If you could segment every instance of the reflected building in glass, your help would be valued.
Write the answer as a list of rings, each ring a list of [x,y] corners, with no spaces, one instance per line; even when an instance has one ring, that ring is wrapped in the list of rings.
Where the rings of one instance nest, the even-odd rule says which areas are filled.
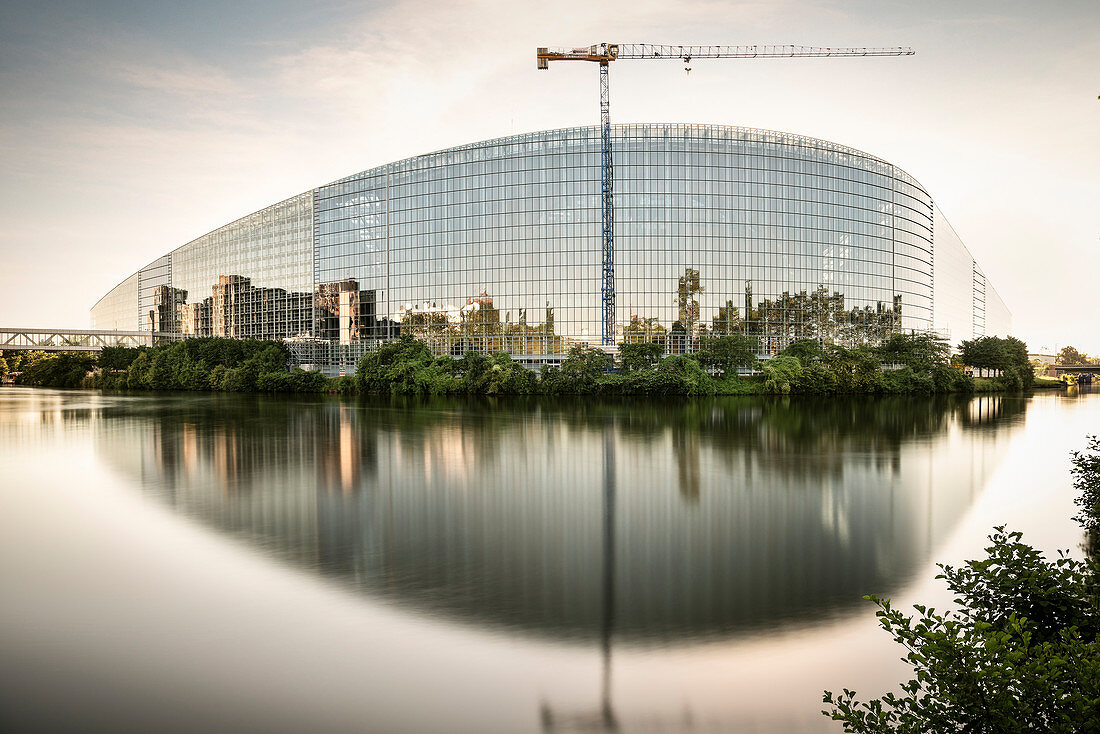
[[[406,334],[425,340],[439,354],[503,350],[528,363],[559,359],[574,344],[599,345],[601,333],[600,134],[596,126],[525,134],[452,148],[368,170],[280,202],[179,247],[123,281],[91,308],[95,328],[138,329],[205,335],[286,340],[300,360],[333,370],[351,366],[379,341]],[[901,169],[858,150],[793,134],[711,125],[641,124],[615,126],[615,342],[657,341],[670,353],[692,351],[705,335],[743,333],[757,337],[762,356],[775,353],[797,338],[849,345],[872,344],[897,331],[937,331],[953,341],[1009,332],[1011,315],[922,185]]]

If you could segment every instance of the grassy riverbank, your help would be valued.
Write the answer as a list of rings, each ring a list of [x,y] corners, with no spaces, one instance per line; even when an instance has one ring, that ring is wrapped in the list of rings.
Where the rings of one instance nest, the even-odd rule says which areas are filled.
[[[987,337],[962,344],[961,357],[970,357],[971,366],[998,371],[999,377],[975,379],[968,375],[963,359],[951,356],[947,342],[934,336],[894,334],[881,346],[849,348],[800,339],[771,359],[758,361],[756,341],[740,335],[703,338],[694,353],[666,355],[658,343],[620,344],[618,359],[600,350],[575,346],[560,365],[546,366],[536,375],[504,354],[467,353],[460,358],[434,355],[425,343],[406,337],[382,345],[362,358],[353,377],[327,378],[316,372],[287,368],[290,356],[285,344],[273,341],[196,338],[151,348],[106,348],[96,356],[78,353],[13,354],[5,364],[26,385],[130,390],[429,395],[605,395],[691,396],[772,394],[919,394],[982,392],[1064,386],[1060,381],[1036,380],[1026,360],[1026,346],[1018,340]]]

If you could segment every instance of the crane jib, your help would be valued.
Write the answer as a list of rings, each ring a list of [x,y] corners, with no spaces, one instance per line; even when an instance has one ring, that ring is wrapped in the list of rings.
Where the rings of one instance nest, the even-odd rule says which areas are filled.
[[[907,47],[856,48],[852,47],[824,47],[792,45],[690,46],[677,45],[600,43],[591,46],[564,48],[539,47],[536,54],[538,70],[548,70],[550,61],[585,61],[598,63],[600,68],[601,201],[601,291],[602,303],[601,344],[610,348],[615,342],[614,196],[614,179],[613,150],[610,125],[608,68],[611,61],[626,59],[679,60],[686,62],[701,58],[768,58],[900,56],[914,55],[914,51]]]

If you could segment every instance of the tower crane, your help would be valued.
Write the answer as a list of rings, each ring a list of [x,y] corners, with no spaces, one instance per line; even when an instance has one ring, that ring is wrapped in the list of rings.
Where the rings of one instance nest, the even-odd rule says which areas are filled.
[[[602,312],[601,341],[604,346],[612,346],[614,342],[615,278],[614,267],[614,209],[613,198],[614,178],[609,107],[609,64],[614,61],[628,59],[675,60],[689,64],[693,58],[775,58],[820,57],[905,56],[914,54],[913,49],[902,47],[874,48],[841,48],[787,45],[693,46],[672,45],[599,43],[588,47],[568,48],[537,48],[537,69],[548,69],[550,61],[585,61],[599,64],[602,177],[601,183],[602,205]]]

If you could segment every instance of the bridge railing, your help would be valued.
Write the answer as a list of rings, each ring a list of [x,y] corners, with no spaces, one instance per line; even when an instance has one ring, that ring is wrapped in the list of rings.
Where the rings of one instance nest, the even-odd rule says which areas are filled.
[[[98,351],[105,347],[123,346],[127,347],[152,346],[185,338],[183,334],[156,332],[82,329],[57,329],[0,327],[0,351],[18,350],[29,351]]]

